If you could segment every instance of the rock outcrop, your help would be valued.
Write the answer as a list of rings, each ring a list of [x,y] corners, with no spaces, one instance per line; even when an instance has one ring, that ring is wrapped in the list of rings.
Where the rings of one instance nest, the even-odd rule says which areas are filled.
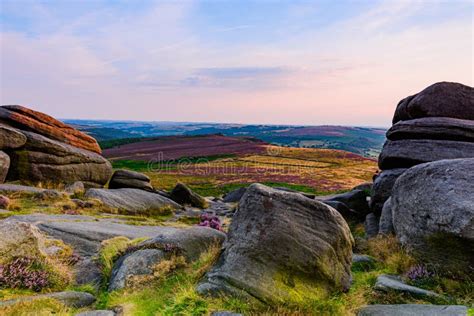
[[[150,178],[144,174],[137,172],[128,170],[124,170],[116,170],[113,175],[109,183],[109,189],[132,188],[144,190],[149,191],[153,191],[153,188],[150,182]]]
[[[16,129],[10,127],[4,124],[0,124],[0,149],[4,149],[6,148],[11,149],[18,148],[22,146],[26,143],[26,136]]]
[[[45,114],[20,106],[1,106],[0,111],[0,148],[9,156],[10,164],[7,179],[13,181],[17,180],[29,182],[70,183],[81,180],[87,187],[101,187],[109,180],[112,170],[110,163],[100,155],[100,147],[95,139]]]
[[[35,133],[23,131],[22,133],[27,137],[27,141],[24,146],[9,153],[11,160],[11,166],[8,179],[13,180],[24,180],[36,182],[61,182],[69,183],[77,181],[81,181],[87,185],[92,187],[101,186],[107,182],[110,177],[112,169],[110,163],[104,158],[98,154],[51,139]]]
[[[405,170],[419,164],[445,159],[468,158],[474,157],[474,88],[457,83],[441,82],[432,85],[415,95],[406,98],[400,101],[396,109],[393,120],[393,125],[387,133],[387,140],[379,157],[379,168],[383,171],[375,178],[371,199],[371,210],[376,216],[380,216],[385,201],[390,197],[392,188],[395,181]]]
[[[73,146],[100,154],[101,150],[96,140],[92,137],[75,129],[72,127],[59,121],[48,115],[19,105],[6,105],[1,107],[0,108],[0,120],[12,126],[20,129],[34,132],[42,135],[48,138],[56,140]]]
[[[474,216],[474,158],[466,159],[443,160],[424,164],[414,167],[405,172],[396,182],[392,191],[391,206],[393,225],[396,234],[401,243],[413,251],[422,260],[436,266],[438,271],[443,270],[447,273],[458,273],[472,276],[474,272]]]
[[[223,246],[224,250],[217,263],[207,274],[204,281],[198,285],[198,293],[212,295],[227,295],[258,299],[267,303],[278,302],[288,303],[317,296],[324,297],[328,291],[345,291],[350,287],[353,239],[348,226],[341,215],[334,209],[318,201],[309,199],[300,194],[280,191],[258,184],[252,184],[241,200],[230,227],[227,240]]]

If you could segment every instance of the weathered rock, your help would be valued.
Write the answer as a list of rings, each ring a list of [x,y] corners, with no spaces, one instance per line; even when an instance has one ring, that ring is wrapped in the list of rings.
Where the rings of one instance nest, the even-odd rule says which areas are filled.
[[[386,292],[393,291],[401,292],[416,296],[424,296],[437,297],[441,297],[440,295],[434,292],[415,287],[404,283],[400,277],[391,275],[379,275],[377,279],[376,283],[374,287],[375,290],[382,291]]]
[[[302,301],[311,291],[311,296],[318,295],[325,296],[328,291],[337,290],[344,291],[350,287],[350,273],[353,239],[347,224],[336,210],[318,201],[309,199],[299,194],[280,191],[258,184],[252,184],[240,202],[239,208],[233,218],[223,252],[217,263],[207,274],[205,280],[196,288],[200,294],[227,295],[258,299],[269,303],[276,302],[291,303],[296,295]]]
[[[124,189],[90,189],[86,192],[85,197],[98,199],[105,205],[109,207],[119,209],[128,213],[141,214],[149,214],[154,213],[158,214],[182,207],[173,201],[159,194],[138,189],[122,188]]]
[[[367,215],[370,211],[367,199],[371,192],[369,191],[358,189],[341,194],[335,195],[328,199],[322,202],[336,201],[341,202],[348,206],[351,209],[355,211],[363,217],[363,216]]]
[[[80,308],[89,306],[93,304],[96,300],[94,296],[90,294],[85,292],[69,291],[61,292],[43,294],[33,296],[23,297],[18,298],[9,300],[0,301],[0,307],[4,307],[14,305],[20,303],[27,302],[39,299],[50,298],[57,300],[63,304],[69,307]]]
[[[448,140],[459,141],[474,142],[474,121],[442,117],[429,117],[405,121],[401,121],[392,126],[387,133],[387,138],[391,140],[416,139],[427,139]]]
[[[109,291],[125,288],[130,277],[135,276],[148,275],[153,274],[153,267],[162,260],[165,256],[163,251],[156,249],[142,249],[122,257],[116,262],[111,276],[111,280],[108,287]]]
[[[0,151],[0,183],[3,183],[5,180],[8,174],[10,165],[10,158],[7,154],[2,151]]]
[[[166,234],[159,234],[156,236],[139,244],[138,248],[148,248],[163,249],[166,245],[170,245],[174,248],[178,250],[180,254],[184,256],[188,262],[198,259],[201,254],[208,249],[211,245],[215,244],[219,245],[223,243],[226,238],[224,233],[217,230],[205,227],[194,226],[190,228],[176,230]]]
[[[438,269],[450,273],[474,273],[474,249],[473,245],[474,239],[474,158],[466,159],[443,160],[420,165],[412,168],[405,172],[396,182],[392,192],[391,204],[394,230],[401,243],[419,255],[420,259],[436,265]]]
[[[408,169],[405,168],[395,169],[385,170],[376,176],[373,186],[370,203],[370,207],[372,212],[378,216],[381,214],[383,206],[386,201],[391,195],[392,189],[395,182],[400,175]]]
[[[184,257],[189,262],[198,259],[201,254],[214,244],[221,245],[225,239],[225,234],[213,229],[202,227],[192,227],[192,228],[177,230],[174,232],[159,235],[141,243],[137,247],[138,251],[126,255],[121,258],[115,263],[109,286],[109,291],[117,290],[127,286],[127,282],[131,277],[138,276],[152,275],[154,271],[153,267],[162,260],[166,258],[166,251],[171,251],[176,252]]]
[[[0,193],[8,194],[10,193],[31,194],[36,194],[41,193],[45,191],[45,189],[29,186],[10,184],[0,184]]]
[[[467,307],[459,305],[445,305],[411,304],[401,304],[399,305],[370,305],[363,308],[358,311],[358,316],[466,316],[468,311]]]
[[[379,158],[379,168],[383,169],[404,168],[408,168],[418,164],[445,159],[468,158],[474,157],[474,143],[457,141],[441,140],[433,140],[415,139],[413,140],[406,140],[388,141],[385,143]]]
[[[109,189],[129,188],[133,188],[145,190],[149,191],[153,191],[153,188],[150,182],[150,178],[144,174],[132,171],[126,170],[118,170],[114,172],[114,173],[109,183]]]
[[[97,262],[97,260],[92,259],[88,257],[84,257],[78,262],[74,265],[74,279],[76,284],[81,285],[87,284],[92,285],[98,286],[102,280],[103,275],[102,270],[100,266]]]
[[[366,218],[364,224],[366,237],[368,238],[372,238],[377,236],[379,229],[379,221],[375,214],[371,213],[366,216]]]
[[[379,222],[379,229],[378,233],[380,234],[387,235],[393,234],[394,232],[392,217],[391,202],[391,198],[389,198],[385,203],[383,207],[381,216]]]
[[[92,311],[88,311],[79,313],[74,316],[113,316],[117,314],[113,311],[111,310],[94,310]]]
[[[0,195],[0,208],[7,209],[10,204],[10,199],[6,196]]]
[[[64,191],[69,194],[82,194],[85,192],[85,188],[84,183],[80,181],[76,181],[76,182],[66,185]]]
[[[21,149],[15,150],[10,153],[11,163],[10,171],[8,175],[8,179],[13,180],[21,180],[37,182],[51,182],[70,183],[76,181],[80,181],[89,186],[103,186],[109,179],[112,172],[112,168],[109,162],[104,158],[98,154],[57,141],[48,138],[38,134],[29,132],[23,132],[27,138],[27,142]]]
[[[203,209],[208,207],[207,201],[202,197],[194,192],[185,185],[179,182],[174,188],[170,194],[172,200],[182,205],[189,205],[195,207],[203,208]]]
[[[80,148],[97,153],[101,152],[100,148],[96,140],[92,137],[68,125],[61,122],[46,114],[32,110],[22,106],[16,105],[0,106],[0,120],[8,124],[21,129],[34,132],[55,140]]]
[[[401,120],[408,120],[426,117],[446,117],[471,120],[474,120],[474,88],[459,83],[447,82],[438,82],[426,88],[422,91],[414,95],[408,97],[400,101],[396,109],[393,120],[394,124]]]
[[[242,197],[245,193],[247,189],[246,187],[242,187],[228,193],[224,195],[223,200],[224,202],[228,203],[232,203],[239,202]]]
[[[1,221],[0,224],[0,264],[10,261],[13,257],[28,257],[45,258],[47,255],[45,251],[46,248],[45,243],[45,238],[41,232],[37,228],[30,224],[26,223],[19,223],[15,222]]]
[[[0,123],[0,149],[4,149],[6,148],[10,149],[17,148],[23,146],[26,142],[26,136],[16,129],[8,126],[4,124]]]

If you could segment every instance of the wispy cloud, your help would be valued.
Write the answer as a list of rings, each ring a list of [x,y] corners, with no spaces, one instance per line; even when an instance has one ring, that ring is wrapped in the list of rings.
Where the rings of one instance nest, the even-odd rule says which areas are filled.
[[[3,0],[1,16],[1,102],[30,104],[46,112],[62,117],[83,117],[220,121],[288,123],[323,123],[383,125],[389,122],[398,99],[418,91],[434,81],[449,80],[472,84],[472,20],[469,2],[384,1],[350,2],[236,2],[231,6],[218,2],[182,1],[105,2],[99,1],[75,2],[64,1],[32,2]],[[199,11],[203,4],[207,11]]]

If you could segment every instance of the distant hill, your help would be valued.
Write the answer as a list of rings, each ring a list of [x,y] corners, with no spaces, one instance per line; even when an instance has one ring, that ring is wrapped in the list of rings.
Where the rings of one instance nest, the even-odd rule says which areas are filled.
[[[385,129],[381,128],[343,126],[297,126],[275,125],[251,125],[208,123],[149,122],[131,121],[107,121],[85,120],[63,120],[66,122],[96,138],[103,148],[109,148],[119,144],[129,143],[139,141],[143,138],[177,135],[197,135],[220,134],[227,136],[243,136],[254,137],[266,142],[277,145],[306,148],[319,148],[338,149],[353,152],[368,157],[377,157],[385,140]]]

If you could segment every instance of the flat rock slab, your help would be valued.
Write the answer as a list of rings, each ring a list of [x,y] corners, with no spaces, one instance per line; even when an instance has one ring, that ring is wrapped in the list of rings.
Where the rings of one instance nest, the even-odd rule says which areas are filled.
[[[85,195],[88,198],[96,198],[103,202],[106,206],[138,214],[146,212],[146,213],[155,211],[159,212],[165,208],[168,207],[172,209],[177,209],[182,207],[173,201],[159,194],[145,191],[144,190],[129,188],[123,188],[121,189],[89,189]]]
[[[434,305],[412,304],[401,304],[399,305],[373,305],[367,306],[359,310],[358,316],[466,316],[468,311],[467,307],[458,305]]]
[[[474,143],[462,141],[440,140],[414,139],[405,140],[386,141],[379,157],[378,165],[380,169],[409,168],[415,165],[445,159],[470,158],[474,158]]]
[[[377,279],[376,283],[374,287],[375,290],[383,291],[387,292],[388,291],[395,291],[402,292],[410,294],[417,296],[423,296],[440,297],[442,296],[434,292],[411,286],[403,282],[400,278],[396,276],[386,275],[380,275]]]
[[[401,121],[395,124],[388,130],[386,135],[389,140],[414,139],[432,139],[449,140],[474,142],[474,120],[466,120],[443,117],[429,117],[405,121]]]
[[[18,193],[34,194],[41,193],[47,190],[35,187],[21,185],[11,184],[0,184],[0,193],[15,193],[20,192]]]
[[[5,307],[14,305],[20,303],[33,301],[33,300],[49,298],[57,300],[63,304],[69,307],[80,308],[89,306],[93,304],[96,300],[94,296],[90,294],[85,292],[69,291],[61,292],[43,294],[37,295],[17,298],[9,300],[0,301],[0,307]]]
[[[131,239],[144,237],[151,238],[160,235],[168,236],[175,234],[186,228],[179,228],[160,226],[139,226],[113,222],[108,219],[97,219],[93,217],[77,215],[57,215],[33,214],[32,215],[12,216],[5,221],[18,221],[31,223],[38,227],[40,230],[53,237],[62,240],[66,243],[71,245],[78,254],[85,257],[90,257],[98,253],[101,242],[108,239],[119,236],[123,236]]]

